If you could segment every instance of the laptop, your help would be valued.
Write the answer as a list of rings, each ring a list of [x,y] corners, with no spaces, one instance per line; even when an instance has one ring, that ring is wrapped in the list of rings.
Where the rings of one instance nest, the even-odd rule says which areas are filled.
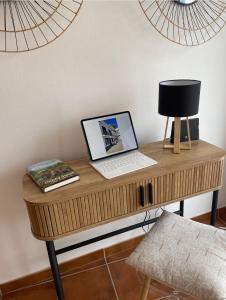
[[[90,164],[101,174],[106,178],[109,179],[151,166],[157,163],[156,161],[138,151],[138,145],[132,121],[131,116],[129,111],[122,112],[91,118],[81,120],[81,123],[91,161]]]

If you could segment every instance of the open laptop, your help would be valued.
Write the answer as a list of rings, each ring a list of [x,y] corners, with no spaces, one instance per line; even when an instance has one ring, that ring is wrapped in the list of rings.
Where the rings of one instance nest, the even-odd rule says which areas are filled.
[[[84,119],[81,122],[91,161],[90,164],[100,173],[106,178],[109,179],[128,173],[147,167],[151,166],[157,163],[156,161],[143,154],[138,151],[138,145],[131,117],[129,111],[125,111],[114,114],[97,117],[94,118]]]

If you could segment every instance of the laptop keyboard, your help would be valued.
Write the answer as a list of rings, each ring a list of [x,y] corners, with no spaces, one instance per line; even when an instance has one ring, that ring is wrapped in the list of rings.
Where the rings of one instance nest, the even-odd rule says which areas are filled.
[[[141,169],[147,167],[151,166],[157,163],[156,161],[143,154],[138,151],[133,151],[133,152],[122,154],[116,157],[113,157],[109,158],[99,161],[95,162],[91,162],[91,165],[100,173],[106,178],[109,179],[125,174]]]

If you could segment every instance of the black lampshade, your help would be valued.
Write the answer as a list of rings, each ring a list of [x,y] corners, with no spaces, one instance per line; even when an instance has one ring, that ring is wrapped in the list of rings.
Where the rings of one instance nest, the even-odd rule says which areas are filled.
[[[182,79],[184,80],[173,80],[163,81],[159,83],[159,105],[158,110],[159,114],[170,117],[186,117],[195,115],[198,113],[200,92],[201,82],[197,80]]]

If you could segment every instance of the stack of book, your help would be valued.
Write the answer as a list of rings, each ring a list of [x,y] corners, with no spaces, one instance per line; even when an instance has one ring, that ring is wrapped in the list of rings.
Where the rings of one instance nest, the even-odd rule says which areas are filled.
[[[49,160],[45,161],[35,164],[32,165],[27,168],[27,173],[40,188],[43,192],[47,192],[68,184],[76,181],[79,180],[79,176],[70,166],[66,164],[62,161],[58,159],[52,159],[54,160]]]

